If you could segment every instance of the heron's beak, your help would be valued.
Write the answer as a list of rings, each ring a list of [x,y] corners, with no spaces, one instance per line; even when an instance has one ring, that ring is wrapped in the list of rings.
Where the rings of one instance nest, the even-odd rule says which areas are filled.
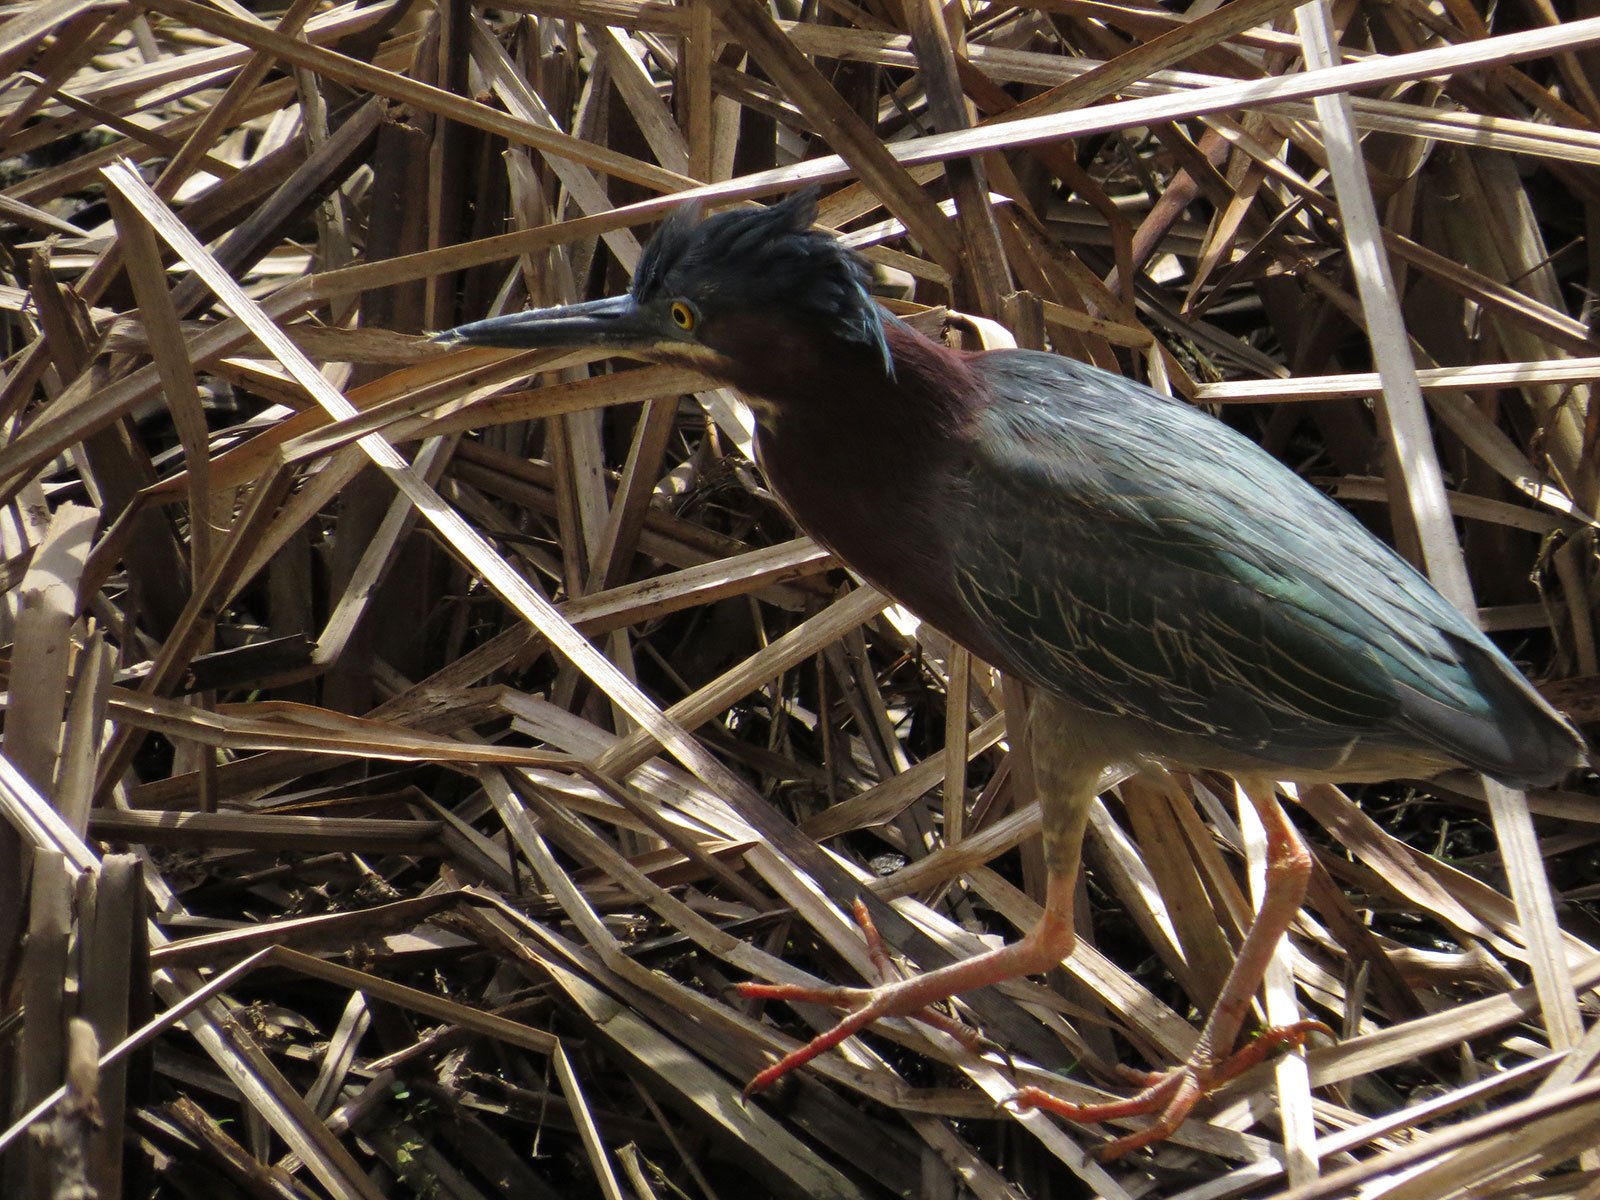
[[[653,317],[642,310],[630,294],[585,302],[522,312],[465,324],[433,335],[437,341],[455,345],[481,345],[523,349],[596,346],[621,349],[649,347],[662,341],[662,333]]]

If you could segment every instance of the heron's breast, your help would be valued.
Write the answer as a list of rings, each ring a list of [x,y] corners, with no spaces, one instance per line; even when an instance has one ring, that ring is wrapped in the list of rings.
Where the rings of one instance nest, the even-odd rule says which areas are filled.
[[[953,503],[947,491],[956,483],[949,455],[927,446],[902,445],[900,454],[866,453],[866,445],[882,445],[870,439],[853,439],[847,430],[836,427],[828,445],[809,445],[804,432],[780,426],[775,431],[764,426],[757,440],[759,460],[772,486],[801,527],[867,581],[978,654],[993,659],[996,650],[976,626],[957,592],[948,517]]]

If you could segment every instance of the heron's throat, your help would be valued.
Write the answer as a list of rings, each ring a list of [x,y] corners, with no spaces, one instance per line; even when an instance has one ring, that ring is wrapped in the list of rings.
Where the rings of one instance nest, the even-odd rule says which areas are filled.
[[[878,349],[813,330],[785,329],[759,343],[747,342],[713,360],[695,363],[740,391],[764,419],[764,432],[774,435],[803,426],[841,440],[868,436],[881,445],[907,444],[959,435],[982,403],[982,386],[967,364],[967,356],[929,340],[902,323],[892,322],[886,329],[892,369],[887,371]]]

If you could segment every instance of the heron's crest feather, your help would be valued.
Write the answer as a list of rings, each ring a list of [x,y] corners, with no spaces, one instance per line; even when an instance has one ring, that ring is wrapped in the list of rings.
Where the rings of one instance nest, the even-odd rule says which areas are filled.
[[[632,293],[642,304],[663,293],[693,298],[710,317],[719,311],[772,312],[781,317],[802,316],[820,320],[837,338],[873,349],[881,357],[886,375],[892,375],[892,360],[885,337],[882,312],[868,294],[871,272],[863,259],[828,232],[814,229],[818,190],[809,187],[767,208],[734,210],[703,218],[700,204],[688,203],[675,211],[645,249],[633,278]]]

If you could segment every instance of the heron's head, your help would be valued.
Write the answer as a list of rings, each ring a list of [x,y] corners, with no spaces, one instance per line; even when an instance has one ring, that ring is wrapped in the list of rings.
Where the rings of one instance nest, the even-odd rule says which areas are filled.
[[[734,210],[704,218],[698,205],[688,203],[674,212],[643,251],[628,293],[615,297],[519,313],[463,325],[437,336],[451,343],[525,348],[601,347],[657,360],[688,362],[728,379],[799,367],[784,361],[786,355],[817,352],[831,341],[867,352],[885,375],[892,371],[882,314],[866,290],[871,275],[864,261],[829,233],[813,229],[817,192],[809,188],[767,208]]]

